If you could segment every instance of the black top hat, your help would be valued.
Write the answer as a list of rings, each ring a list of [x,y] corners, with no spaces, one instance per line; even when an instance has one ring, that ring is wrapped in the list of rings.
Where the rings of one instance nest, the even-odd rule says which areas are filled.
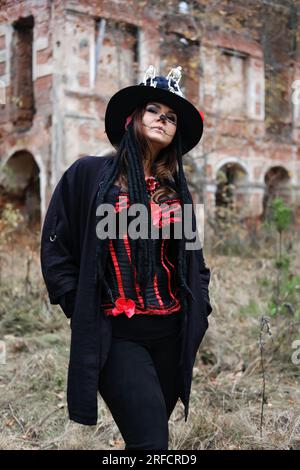
[[[204,117],[202,112],[197,109],[194,105],[184,98],[179,86],[179,82],[181,77],[181,65],[176,68],[172,68],[167,77],[161,76],[155,76],[155,69],[151,64],[145,73],[143,82],[137,85],[127,87],[120,90],[112,96],[108,103],[105,115],[105,131],[109,140],[114,147],[117,148],[121,140],[126,129],[125,125],[127,119],[139,105],[144,105],[150,101],[157,101],[169,106],[177,113],[177,121],[182,137],[182,149],[184,154],[197,145],[201,138],[203,131],[203,125]]]

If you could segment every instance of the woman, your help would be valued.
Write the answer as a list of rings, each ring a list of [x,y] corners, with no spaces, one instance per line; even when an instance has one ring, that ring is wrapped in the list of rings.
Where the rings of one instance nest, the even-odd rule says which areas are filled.
[[[82,424],[95,424],[97,420],[96,389],[105,401],[125,441],[125,449],[168,449],[168,421],[179,397],[185,406],[185,421],[187,417],[193,365],[196,353],[208,325],[207,316],[212,310],[209,300],[208,289],[210,271],[205,265],[201,248],[187,250],[184,223],[187,219],[185,207],[192,204],[182,165],[182,156],[194,147],[200,140],[203,128],[203,117],[194,106],[183,97],[179,85],[181,66],[171,70],[167,77],[155,76],[155,69],[150,65],[141,84],[120,90],[109,101],[105,117],[106,134],[117,151],[114,155],[100,158],[83,157],[66,171],[57,186],[51,199],[44,223],[41,244],[42,271],[52,304],[60,304],[66,315],[71,318],[72,333],[68,383],[68,405],[70,418]],[[125,230],[122,221],[123,210],[131,208],[135,203],[146,209],[146,218],[142,219],[142,228],[146,230],[146,237],[132,237],[130,230],[131,219],[129,214]],[[102,223],[106,219],[101,211],[104,202],[112,204],[115,218],[114,227],[119,229],[117,238],[111,233],[105,237]],[[176,236],[178,224],[182,227],[181,237]],[[193,231],[195,232],[195,216],[192,210]],[[94,181],[96,173],[99,179],[97,188]],[[156,228],[156,238],[152,237],[152,228]],[[96,233],[91,233],[96,222]]]

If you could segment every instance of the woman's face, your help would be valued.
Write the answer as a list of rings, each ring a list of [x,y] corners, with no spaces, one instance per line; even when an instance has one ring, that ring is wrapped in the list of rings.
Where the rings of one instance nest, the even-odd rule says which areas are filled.
[[[151,102],[153,101],[147,103],[142,120],[143,135],[149,139],[154,150],[157,154],[162,149],[168,146],[172,141],[177,129],[177,117],[175,112],[165,104],[158,102]],[[163,113],[167,118],[163,117],[160,117]],[[162,130],[158,130],[159,126]]]

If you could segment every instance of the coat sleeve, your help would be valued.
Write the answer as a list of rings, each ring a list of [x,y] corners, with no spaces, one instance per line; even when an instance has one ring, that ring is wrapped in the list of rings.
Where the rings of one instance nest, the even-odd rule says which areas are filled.
[[[212,307],[210,301],[209,290],[208,286],[210,281],[211,273],[210,269],[206,265],[203,253],[203,247],[200,242],[199,236],[199,232],[197,228],[195,212],[193,207],[192,214],[192,225],[194,233],[196,233],[196,241],[200,244],[200,248],[195,250],[195,254],[200,274],[200,281],[204,299],[206,304],[207,310],[207,317],[212,311]]]
[[[41,270],[48,293],[51,304],[59,304],[67,317],[71,317],[74,304],[79,275],[79,263],[75,256],[76,236],[76,230],[77,222],[75,218],[76,210],[74,210],[75,200],[74,195],[71,189],[69,170],[65,171],[58,183],[53,193],[47,210],[42,228],[40,252]]]
[[[73,289],[67,292],[58,299],[58,302],[60,306],[65,314],[67,318],[71,318],[72,316],[75,305],[77,289]]]

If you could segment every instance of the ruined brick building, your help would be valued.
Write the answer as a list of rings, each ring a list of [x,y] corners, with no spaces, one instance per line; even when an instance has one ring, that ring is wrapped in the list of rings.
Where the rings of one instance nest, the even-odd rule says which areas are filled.
[[[183,73],[180,85],[184,93],[205,115],[204,135],[199,145],[185,158],[191,189],[199,200],[204,199],[207,210],[212,211],[224,202],[224,185],[229,189],[237,210],[245,217],[262,215],[271,196],[281,194],[294,205],[300,205],[300,74],[299,1],[224,1],[148,1],[125,0],[97,1],[54,0],[22,1],[8,0],[1,2],[0,25],[0,199],[2,205],[9,200],[19,202],[29,223],[36,218],[41,223],[52,191],[63,172],[74,160],[88,154],[100,156],[112,150],[104,132],[104,112],[110,96],[120,88],[140,82],[147,67],[152,63],[160,74],[167,74],[171,67],[182,65]]]

